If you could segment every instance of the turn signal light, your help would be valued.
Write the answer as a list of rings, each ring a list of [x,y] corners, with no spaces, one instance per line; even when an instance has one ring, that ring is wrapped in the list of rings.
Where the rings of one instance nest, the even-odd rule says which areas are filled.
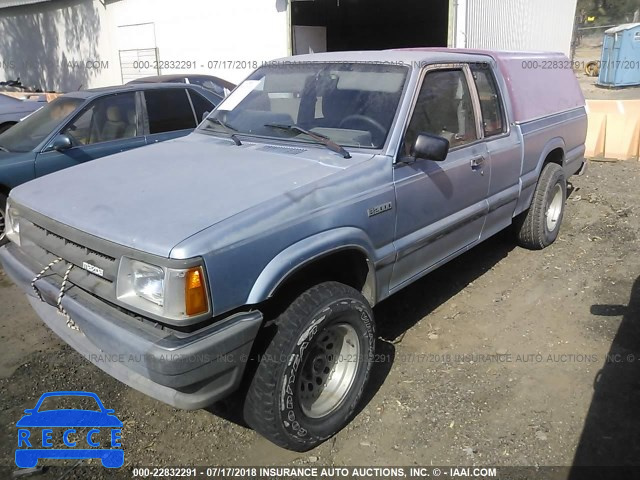
[[[187,315],[192,316],[207,312],[208,308],[208,303],[202,267],[197,267],[191,269],[186,272],[185,285],[185,306]]]

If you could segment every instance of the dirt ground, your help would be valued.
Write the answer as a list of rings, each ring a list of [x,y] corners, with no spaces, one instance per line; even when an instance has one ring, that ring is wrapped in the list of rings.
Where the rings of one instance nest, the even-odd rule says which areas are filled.
[[[279,449],[240,424],[230,401],[206,411],[180,412],[122,385],[97,369],[50,333],[32,311],[22,293],[0,272],[0,465],[11,471],[17,437],[15,425],[25,408],[32,408],[43,391],[84,390],[96,392],[124,423],[125,465],[167,466],[184,465],[492,465],[515,466],[640,464],[640,439],[636,431],[640,417],[640,240],[640,161],[612,163],[591,163],[588,175],[575,179],[559,241],[546,251],[533,252],[514,247],[509,234],[500,234],[375,308],[381,335],[378,347],[387,360],[376,365],[364,407],[352,423],[331,440],[310,453],[300,454]],[[605,360],[608,353],[619,354],[614,362]],[[79,469],[71,477],[87,478]],[[51,472],[35,478],[54,478]]]

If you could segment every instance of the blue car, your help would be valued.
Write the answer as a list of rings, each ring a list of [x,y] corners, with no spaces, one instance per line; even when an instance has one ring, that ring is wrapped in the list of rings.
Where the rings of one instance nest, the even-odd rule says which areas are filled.
[[[105,468],[120,468],[124,461],[124,453],[120,443],[122,423],[114,414],[114,410],[106,409],[95,393],[70,391],[46,393],[42,395],[34,408],[25,410],[25,415],[17,422],[18,432],[18,448],[15,453],[16,465],[21,468],[34,468],[40,459],[100,459]],[[49,408],[55,399],[59,404],[61,400],[77,404],[80,399],[89,405],[90,409]],[[100,444],[96,437],[104,429],[110,429],[110,440],[108,448]],[[54,429],[64,429],[62,437],[65,448],[55,448]],[[85,439],[88,447],[95,448],[80,448]],[[31,428],[41,430],[41,436]],[[76,429],[82,429],[80,434]]]
[[[38,100],[24,100],[16,98],[0,93],[0,133],[2,133],[10,128],[24,118],[46,105],[46,100],[43,95],[39,96]]]
[[[0,135],[0,245],[4,237],[6,199],[11,189],[34,178],[105,156],[143,146],[187,135],[199,124],[205,113],[212,111],[223,97],[198,85],[160,84],[138,84],[74,92],[59,97]]]

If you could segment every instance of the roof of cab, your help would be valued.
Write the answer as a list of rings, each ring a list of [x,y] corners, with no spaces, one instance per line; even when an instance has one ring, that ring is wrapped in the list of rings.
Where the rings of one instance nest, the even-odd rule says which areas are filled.
[[[478,56],[490,57],[496,60],[505,59],[527,60],[538,58],[566,58],[562,53],[554,52],[527,52],[505,51],[473,49],[455,49],[439,47],[415,47],[411,48],[370,51],[354,51],[317,53],[285,57],[274,61],[274,63],[290,61],[295,63],[306,62],[361,62],[406,64],[411,65],[415,63],[420,64],[444,62],[461,57],[472,59]]]
[[[198,87],[198,86],[176,83],[143,83],[139,84],[130,84],[117,86],[103,87],[66,93],[64,96],[85,99],[104,94],[133,91],[148,90],[173,88]]]
[[[274,64],[321,62],[333,62],[337,63],[362,62],[404,65],[415,68],[421,68],[434,63],[442,63],[492,61],[502,74],[507,88],[514,122],[523,123],[551,115],[583,107],[586,102],[573,70],[573,65],[564,54],[557,52],[525,52],[467,49],[453,49],[437,47],[375,51],[332,52],[303,55],[275,60]]]

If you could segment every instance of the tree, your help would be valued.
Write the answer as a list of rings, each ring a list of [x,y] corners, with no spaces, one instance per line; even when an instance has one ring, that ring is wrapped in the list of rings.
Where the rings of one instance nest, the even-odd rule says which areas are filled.
[[[579,17],[583,11],[584,14],[599,17],[598,23],[610,23],[612,24],[630,21],[633,19],[634,13],[637,9],[640,9],[640,0],[578,0],[577,12]]]

